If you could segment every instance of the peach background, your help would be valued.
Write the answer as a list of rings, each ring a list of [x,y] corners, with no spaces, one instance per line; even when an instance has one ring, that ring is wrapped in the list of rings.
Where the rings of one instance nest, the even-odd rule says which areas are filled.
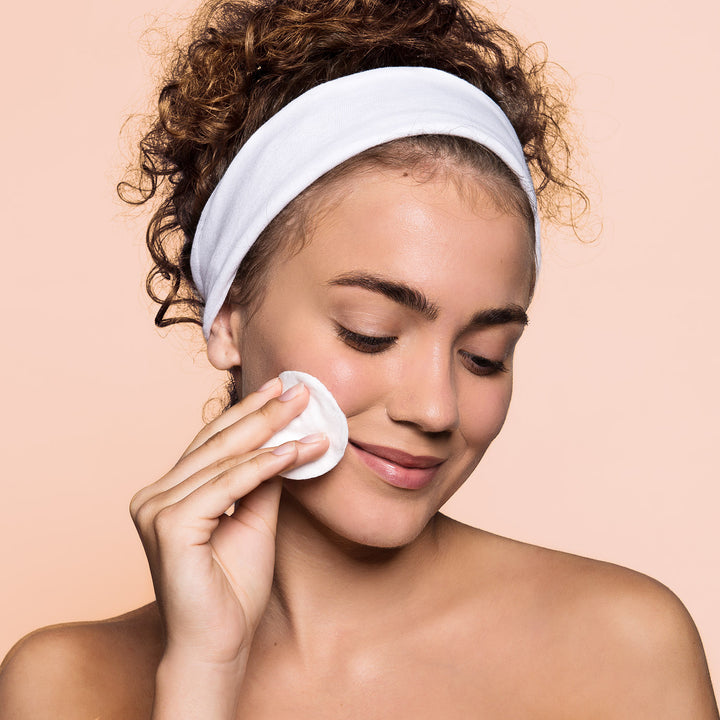
[[[592,171],[603,194],[594,206],[605,222],[600,242],[590,248],[554,234],[548,240],[539,293],[531,311],[532,323],[518,353],[515,400],[505,429],[475,476],[445,508],[459,519],[517,538],[630,566],[658,578],[682,597],[699,626],[716,682],[720,682],[719,464],[717,460],[720,352],[716,305],[719,252],[715,179],[720,158],[717,140],[718,2],[691,0],[683,4],[608,0],[600,6],[563,0],[500,2],[491,6],[506,13],[507,25],[530,40],[542,39],[576,81],[579,113]],[[145,262],[141,221],[122,208],[113,193],[123,162],[119,129],[125,116],[145,106],[152,63],[139,45],[139,37],[156,15],[176,14],[195,5],[177,0],[67,3],[11,3],[4,11],[6,33],[1,48],[4,80],[2,201],[3,253],[2,303],[8,320],[2,356],[2,487],[0,509],[0,564],[3,585],[0,655],[21,635],[42,624],[115,615],[152,598],[145,560],[125,507],[132,493],[168,468],[200,426],[202,403],[223,379],[209,369],[202,353],[179,337],[164,338],[154,329],[143,285]]]

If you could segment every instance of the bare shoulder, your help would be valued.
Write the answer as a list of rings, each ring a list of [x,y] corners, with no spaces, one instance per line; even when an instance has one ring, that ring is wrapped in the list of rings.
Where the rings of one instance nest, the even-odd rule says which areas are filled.
[[[138,718],[150,716],[156,667],[162,652],[162,638],[160,621],[155,605],[151,604],[121,616],[97,622],[73,623],[42,628],[21,639],[11,650],[0,667],[0,720],[21,720],[51,717],[61,720],[65,718]]]
[[[589,706],[596,710],[599,717],[668,718],[718,719],[718,713],[700,636],[688,611],[674,593],[656,580],[624,567],[514,541],[464,526],[460,533],[465,535],[470,561],[489,569],[494,605],[503,608],[506,635],[509,624],[516,628],[517,637],[511,638],[526,655],[520,665],[543,682],[534,691],[568,699],[575,709],[568,716],[584,716]]]
[[[718,713],[701,638],[689,613],[678,597],[663,584],[647,576],[616,565],[561,554],[556,572],[559,580],[566,578],[567,593],[561,605],[567,609],[566,626],[575,643],[568,643],[568,648],[574,655],[585,659],[583,678],[588,692],[597,702],[604,702],[609,717],[624,717],[631,709],[633,717],[676,718],[718,718]],[[614,695],[607,694],[608,688],[614,688]]]

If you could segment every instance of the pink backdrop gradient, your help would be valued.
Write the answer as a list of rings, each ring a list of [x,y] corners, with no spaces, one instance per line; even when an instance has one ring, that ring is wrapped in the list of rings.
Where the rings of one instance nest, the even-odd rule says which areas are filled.
[[[720,5],[714,0],[667,3],[608,0],[601,6],[568,0],[503,2],[492,4],[526,40],[541,40],[575,80],[580,127],[601,196],[593,199],[605,226],[598,243],[588,247],[552,232],[547,239],[540,286],[517,360],[515,397],[506,426],[476,473],[444,509],[462,521],[527,541],[632,567],[660,579],[682,598],[699,626],[716,684],[720,681],[719,467],[717,456],[720,396],[716,301],[719,254],[715,177],[719,163],[716,31]],[[94,3],[69,0],[63,3],[11,3],[3,12],[7,32],[0,48],[4,78],[2,203],[3,264],[2,305],[9,312],[2,357],[2,485],[0,509],[0,564],[3,586],[0,655],[19,637],[39,625],[111,616],[153,599],[145,559],[126,508],[132,493],[169,468],[200,426],[202,403],[225,378],[210,369],[199,343],[156,331],[142,285],[146,266],[142,221],[121,206],[113,191],[124,162],[119,130],[126,115],[146,108],[152,63],[138,41],[154,17],[190,10],[195,3],[167,0]]]

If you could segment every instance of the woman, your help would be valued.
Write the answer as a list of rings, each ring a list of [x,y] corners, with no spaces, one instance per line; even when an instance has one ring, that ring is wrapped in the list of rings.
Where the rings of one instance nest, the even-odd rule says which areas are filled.
[[[452,521],[437,511],[473,470],[502,426],[511,396],[513,350],[522,333],[535,282],[539,238],[534,193],[514,159],[512,138],[492,150],[457,131],[408,133],[347,155],[274,210],[243,258],[222,256],[224,233],[231,229],[227,248],[243,243],[223,214],[272,202],[277,188],[315,162],[315,147],[294,166],[313,138],[293,139],[297,121],[287,110],[348,108],[346,120],[369,124],[378,87],[383,102],[425,100],[435,86],[422,85],[400,98],[407,84],[426,81],[424,70],[439,67],[451,111],[469,83],[470,103],[484,103],[478,85],[504,107],[534,172],[541,201],[546,187],[573,190],[548,148],[560,138],[550,122],[559,110],[513,39],[487,22],[478,27],[462,7],[447,3],[400,4],[287,2],[218,10],[199,31],[161,97],[161,119],[144,141],[146,180],[171,175],[170,192],[154,217],[148,239],[158,271],[173,282],[156,321],[168,323],[168,311],[202,312],[210,362],[232,374],[235,404],[201,431],[172,470],[134,497],[131,508],[150,562],[159,602],[116,620],[37,635],[16,650],[6,667],[1,696],[7,716],[198,717],[514,717],[717,717],[702,650],[691,620],[672,594],[645,577],[611,566],[510,541]],[[323,457],[329,440],[324,435],[261,450],[308,402],[307,387],[282,388],[276,377],[283,369],[310,372],[328,385],[348,419],[350,444],[336,468],[311,480],[283,480],[278,474]],[[282,119],[260,144],[265,150],[276,137],[289,165],[268,182],[265,167],[242,193],[237,188],[256,166],[244,153],[275,117]],[[173,230],[183,232],[186,243],[176,259],[170,251]],[[362,88],[336,89],[369,72],[369,96]],[[50,666],[54,674],[38,698],[35,678]],[[317,138],[323,157],[329,143],[319,112]],[[208,198],[221,179],[231,202]],[[395,67],[403,69],[399,88],[385,82]],[[435,118],[439,101],[417,111]],[[231,267],[229,292],[220,276]]]

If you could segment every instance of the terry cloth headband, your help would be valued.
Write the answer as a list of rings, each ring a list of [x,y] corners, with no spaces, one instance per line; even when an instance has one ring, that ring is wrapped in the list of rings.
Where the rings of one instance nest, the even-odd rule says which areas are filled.
[[[321,176],[344,161],[372,147],[400,138],[428,134],[452,135],[470,139],[494,152],[517,176],[528,197],[534,215],[536,264],[540,264],[540,229],[535,190],[520,142],[507,116],[494,101],[474,85],[450,73],[427,67],[385,67],[349,75],[315,86],[283,107],[256,131],[241,148],[209,198],[201,214],[194,237],[191,255],[191,270],[196,287],[205,301],[203,331],[206,339],[231,286],[241,262],[262,231],[285,206]]]

